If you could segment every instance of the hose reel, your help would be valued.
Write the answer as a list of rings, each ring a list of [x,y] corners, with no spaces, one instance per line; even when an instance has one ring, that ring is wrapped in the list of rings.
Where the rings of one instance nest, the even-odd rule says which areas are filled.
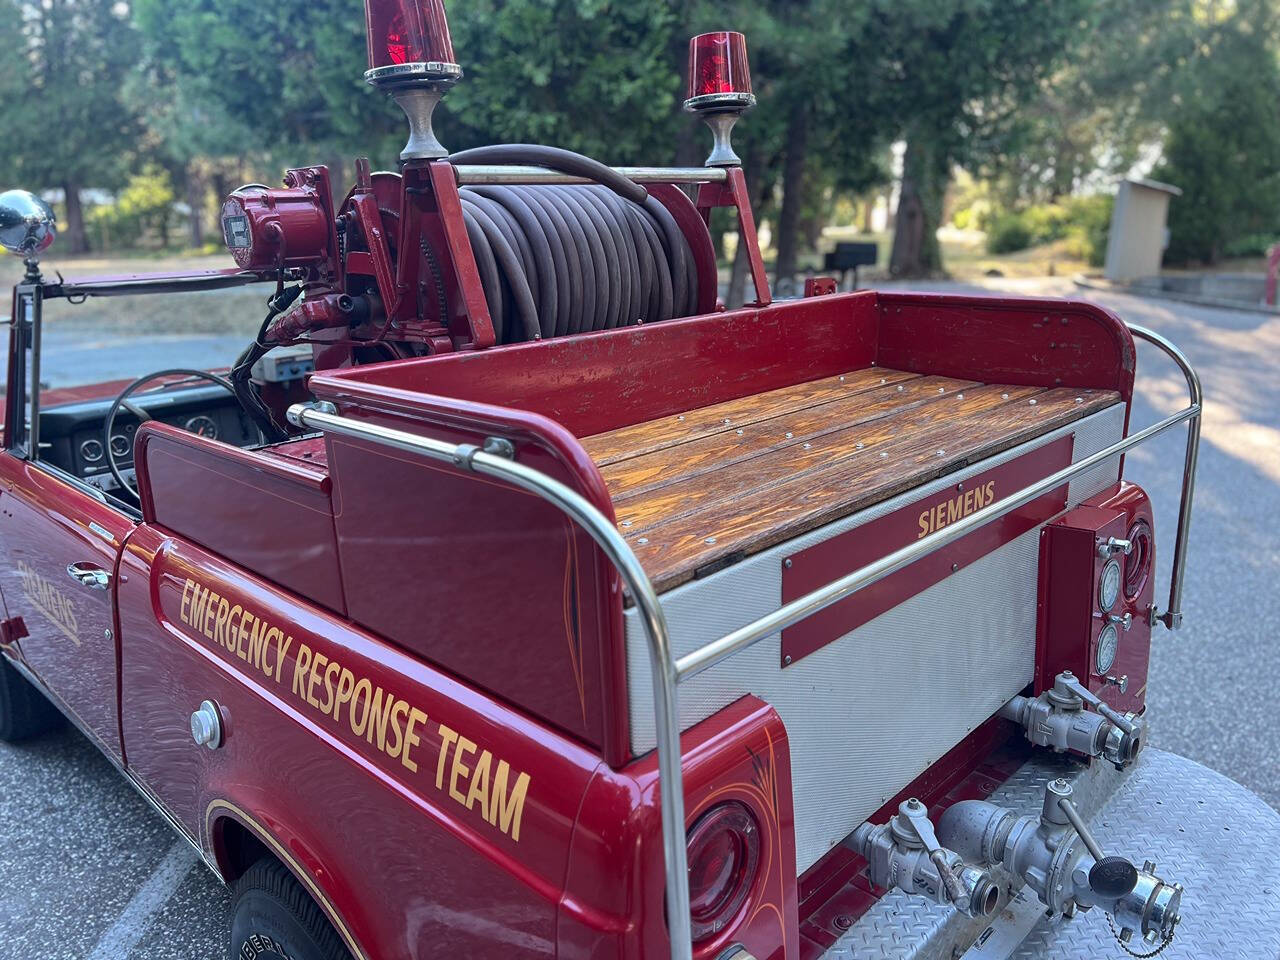
[[[527,145],[505,145],[465,151],[450,156],[451,163],[532,164],[595,180],[595,185],[504,185],[465,187],[459,190],[465,223],[499,344],[567,335],[694,315],[697,311],[699,282],[690,243],[667,208],[639,185],[591,159],[555,148]]]

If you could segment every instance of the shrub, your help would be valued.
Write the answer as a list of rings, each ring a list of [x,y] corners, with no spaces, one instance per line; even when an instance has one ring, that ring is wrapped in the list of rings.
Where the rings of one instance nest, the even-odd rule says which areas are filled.
[[[1071,198],[1062,203],[1033,206],[1017,211],[1004,210],[993,213],[987,224],[987,247],[990,254],[1013,253],[1035,245],[1066,239],[1068,254],[1100,266],[1104,257],[1113,201],[1110,196],[1091,195]]]
[[[1224,256],[1231,258],[1248,258],[1265,257],[1273,246],[1280,243],[1280,234],[1260,233],[1241,237],[1226,244],[1224,248]]]
[[[168,246],[170,230],[173,222],[175,196],[169,175],[164,169],[148,164],[142,171],[131,176],[125,188],[119,193],[114,204],[95,207],[88,217],[96,234],[107,238],[107,243],[113,247]]]
[[[1003,212],[994,215],[990,218],[987,228],[987,248],[989,253],[996,254],[1010,253],[1020,251],[1032,245],[1034,238],[1031,226],[1025,213],[1013,212]]]
[[[1091,267],[1100,267],[1104,262],[1114,201],[1111,195],[1091,195],[1071,198],[1067,203],[1067,226],[1065,235],[1067,240],[1067,251],[1070,255],[1086,261]]]

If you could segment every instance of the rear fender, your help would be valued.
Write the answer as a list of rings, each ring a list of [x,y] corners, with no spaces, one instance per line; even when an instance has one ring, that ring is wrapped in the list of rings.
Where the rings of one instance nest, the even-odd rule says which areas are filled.
[[[741,910],[723,931],[694,946],[697,960],[716,958],[731,944],[740,944],[761,960],[798,957],[797,887],[790,759],[785,727],[772,707],[750,694],[682,734],[687,823],[692,826],[710,807],[734,799],[749,807],[761,828],[761,854],[757,878]],[[656,755],[650,753],[621,770],[599,769],[588,788],[574,836],[559,922],[558,943],[561,956],[636,960],[669,955],[670,945],[665,918],[665,876]]]

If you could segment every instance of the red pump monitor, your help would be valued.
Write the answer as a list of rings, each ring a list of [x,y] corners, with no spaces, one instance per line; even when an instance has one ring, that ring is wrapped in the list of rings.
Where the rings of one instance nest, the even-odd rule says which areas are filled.
[[[443,0],[366,0],[365,5],[369,69],[373,71],[410,64],[428,64],[453,68],[435,73],[456,73],[456,63]]]
[[[688,99],[728,94],[749,96],[752,92],[745,37],[739,32],[722,31],[697,35],[691,39],[689,52]]]

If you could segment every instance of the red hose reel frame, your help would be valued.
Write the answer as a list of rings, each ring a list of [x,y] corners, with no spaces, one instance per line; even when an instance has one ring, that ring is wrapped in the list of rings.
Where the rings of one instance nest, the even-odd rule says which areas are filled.
[[[369,250],[346,252],[345,275],[371,277],[376,283],[389,325],[397,331],[391,339],[410,339],[425,343],[431,353],[494,347],[496,338],[475,259],[465,227],[455,167],[447,160],[405,163],[401,172],[397,236],[388,238],[368,161],[357,161],[357,182],[344,208],[358,223]],[[673,183],[650,183],[649,192],[668,209],[690,243],[699,280],[698,314],[712,313],[718,309],[716,259],[708,227],[711,209],[725,206],[737,208],[741,241],[746,243],[756,294],[755,306],[769,305],[771,299],[742,170],[729,168],[724,183],[702,183],[695,202]],[[444,291],[448,315],[439,317],[433,296],[418,297],[418,290],[431,291],[437,278],[423,275],[425,255],[420,253],[424,240],[434,259]],[[318,350],[317,367],[325,369],[350,363],[350,345],[335,345]]]

